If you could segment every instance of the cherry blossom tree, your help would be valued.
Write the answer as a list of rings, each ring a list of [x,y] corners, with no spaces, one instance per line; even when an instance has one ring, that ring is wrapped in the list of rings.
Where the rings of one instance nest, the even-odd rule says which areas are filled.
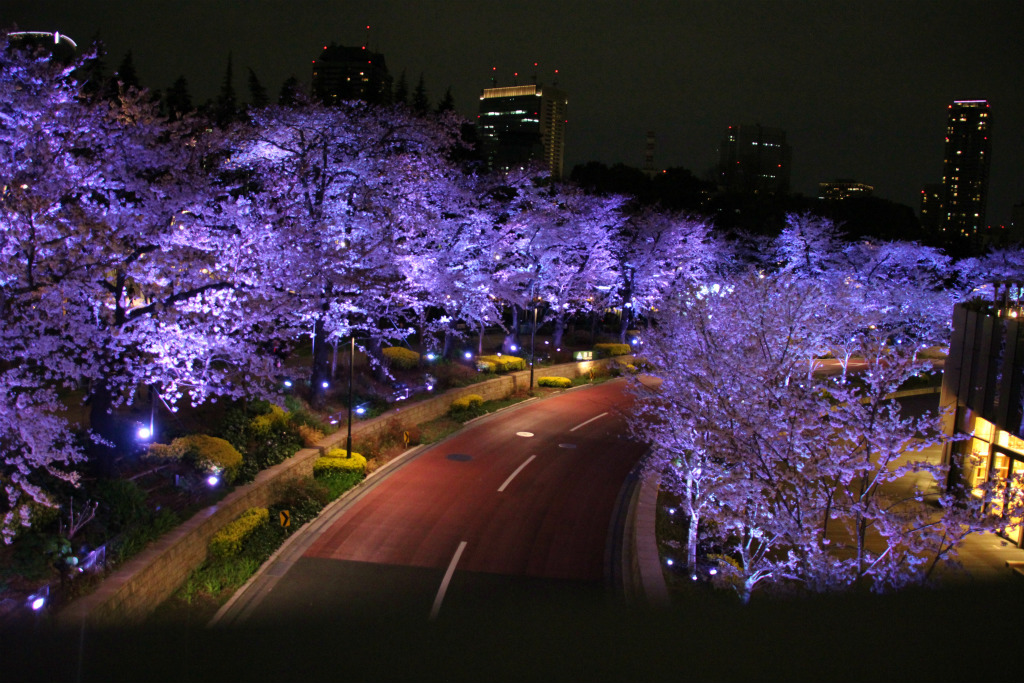
[[[717,548],[730,559],[719,564],[717,581],[733,586],[745,601],[759,585],[778,591],[798,584],[814,591],[864,585],[879,592],[926,580],[936,565],[954,562],[956,546],[967,532],[988,525],[977,504],[946,488],[943,468],[908,454],[943,442],[936,416],[908,419],[889,397],[905,380],[928,365],[911,345],[898,344],[888,335],[866,327],[856,334],[868,368],[851,382],[807,372],[807,361],[828,337],[832,317],[819,315],[835,294],[830,268],[807,269],[804,257],[799,267],[772,272],[748,271],[729,278],[716,287],[693,289],[662,303],[656,325],[648,334],[645,352],[664,380],[660,392],[641,392],[635,432],[652,444],[652,467],[667,473],[662,483],[679,497],[691,521],[687,552],[688,566],[696,567],[698,542]],[[900,488],[894,484],[912,473],[923,476],[918,486]],[[852,307],[858,299],[843,289],[843,306]],[[901,499],[894,491],[910,491]]]
[[[714,254],[706,223],[674,213],[646,209],[630,218],[613,237],[612,251],[615,262],[616,282],[608,291],[607,304],[620,307],[622,311],[619,334],[620,342],[626,342],[626,333],[635,317],[646,313],[656,306],[662,297],[677,288],[687,288],[698,282],[702,282],[711,270]]]
[[[455,142],[454,128],[442,122],[415,118],[398,109],[373,108],[360,102],[328,108],[314,105],[298,108],[271,107],[249,113],[252,123],[233,158],[233,165],[251,178],[250,192],[244,200],[245,232],[261,235],[261,248],[252,256],[261,278],[260,307],[291,340],[308,333],[313,343],[311,382],[313,405],[321,405],[330,379],[329,345],[358,331],[373,343],[383,335],[384,322],[420,305],[413,294],[408,276],[437,242],[435,233],[442,223],[429,220],[439,215],[448,196],[448,175],[443,152]],[[396,336],[404,337],[410,330],[395,330]]]

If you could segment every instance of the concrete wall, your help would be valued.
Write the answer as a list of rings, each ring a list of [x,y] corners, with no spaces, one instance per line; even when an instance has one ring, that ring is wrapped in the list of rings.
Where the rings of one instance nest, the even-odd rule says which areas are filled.
[[[120,624],[141,622],[172,594],[206,558],[208,543],[214,534],[250,507],[267,507],[277,501],[277,489],[282,483],[311,476],[314,461],[322,451],[345,443],[348,431],[344,428],[328,436],[314,448],[303,449],[284,462],[259,473],[253,482],[236,489],[215,505],[201,511],[184,523],[159,539],[104,580],[96,591],[73,602],[58,615],[58,622],[67,625],[76,625],[84,622]],[[446,413],[452,401],[467,394],[478,394],[488,401],[504,398],[529,385],[529,370],[499,376],[489,381],[448,391],[431,399],[405,405],[378,417],[353,424],[353,441],[396,427],[403,429],[438,418]],[[631,357],[564,364],[535,369],[535,378],[543,376],[577,377],[614,360],[627,363]]]

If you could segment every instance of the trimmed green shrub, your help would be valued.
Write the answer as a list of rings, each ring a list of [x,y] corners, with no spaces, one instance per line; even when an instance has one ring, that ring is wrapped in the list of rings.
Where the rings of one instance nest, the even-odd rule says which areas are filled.
[[[524,359],[519,357],[503,355],[478,356],[477,361],[478,369],[482,364],[489,365],[493,365],[493,372],[507,372],[523,370],[527,367]]]
[[[246,539],[258,529],[269,521],[269,510],[265,508],[249,508],[235,520],[216,533],[211,540],[208,547],[210,556],[215,559],[225,559],[239,554]]]
[[[615,343],[598,343],[594,345],[595,358],[603,358],[627,355],[631,354],[632,350],[629,344]]]
[[[206,471],[220,470],[226,482],[233,481],[243,462],[243,456],[227,440],[202,434],[198,434],[176,438],[170,445],[152,444],[147,453],[147,458],[184,459],[192,461],[199,470]]]
[[[571,379],[563,377],[541,377],[536,380],[539,387],[550,387],[563,389],[571,387],[572,383]]]
[[[482,396],[474,394],[467,394],[452,401],[450,408],[450,412],[466,411],[473,408],[477,408],[481,407],[484,401]]]
[[[404,347],[387,347],[382,349],[382,353],[392,367],[403,369],[412,369],[418,366],[420,361],[420,354]]]
[[[314,478],[318,478],[332,474],[337,473],[349,472],[361,474],[365,472],[367,462],[365,457],[357,453],[353,453],[351,457],[320,457],[314,462],[313,469],[313,474]]]

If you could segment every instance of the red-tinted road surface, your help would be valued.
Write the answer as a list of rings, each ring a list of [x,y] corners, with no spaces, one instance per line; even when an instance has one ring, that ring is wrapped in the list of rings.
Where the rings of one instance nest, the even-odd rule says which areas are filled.
[[[625,436],[625,417],[631,401],[620,380],[524,404],[485,418],[421,453],[367,490],[319,529],[314,539],[301,542],[302,556],[270,568],[221,617],[221,623],[330,610],[378,610],[384,603],[399,611],[434,615],[461,600],[478,604],[514,586],[558,592],[556,586],[589,584],[603,590],[615,513],[625,481],[645,449]]]

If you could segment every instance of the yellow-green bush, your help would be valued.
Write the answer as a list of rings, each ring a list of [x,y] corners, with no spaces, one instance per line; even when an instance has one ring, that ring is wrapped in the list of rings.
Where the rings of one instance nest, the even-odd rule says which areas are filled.
[[[346,450],[336,448],[328,451],[324,456],[317,458],[313,466],[313,476],[318,477],[337,472],[352,472],[363,473],[366,469],[367,461],[365,457],[358,453],[353,452],[349,458]]]
[[[262,525],[269,521],[269,510],[265,508],[249,508],[235,520],[216,533],[211,540],[208,546],[209,554],[213,559],[221,559],[237,555],[241,550],[246,539]]]
[[[197,469],[204,471],[219,470],[227,483],[233,480],[242,464],[243,458],[240,452],[226,440],[202,434],[197,434],[177,438],[168,445],[160,444],[151,444],[146,457],[176,460],[186,458],[194,462]]]
[[[403,369],[412,369],[418,366],[420,359],[420,354],[404,347],[387,347],[382,349],[382,353],[392,367]]]
[[[258,438],[261,435],[271,432],[273,429],[281,427],[287,423],[287,416],[285,412],[281,407],[271,404],[269,413],[254,417],[250,423],[250,430],[252,434]]]
[[[626,355],[630,355],[632,350],[629,344],[615,343],[598,343],[594,345],[595,357],[599,358],[612,357]]]
[[[543,387],[551,387],[564,389],[572,386],[572,382],[570,379],[562,377],[540,377],[537,381],[538,386]]]
[[[479,356],[477,359],[478,368],[481,364],[492,365],[494,372],[506,372],[522,370],[526,369],[526,363],[524,359],[519,357],[502,355],[489,355],[485,356]]]
[[[482,396],[474,394],[468,394],[453,400],[450,406],[450,412],[459,412],[481,407],[484,401]]]

